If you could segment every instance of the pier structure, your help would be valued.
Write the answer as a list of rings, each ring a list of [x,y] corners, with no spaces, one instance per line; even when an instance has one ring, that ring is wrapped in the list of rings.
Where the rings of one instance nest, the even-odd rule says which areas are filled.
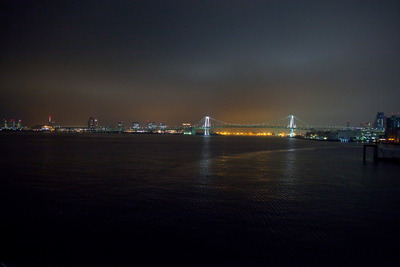
[[[363,147],[363,162],[367,162],[367,152],[368,148],[372,148],[373,150],[373,162],[376,163],[379,161],[399,161],[400,163],[400,147],[391,147],[382,145],[374,144],[364,144]]]

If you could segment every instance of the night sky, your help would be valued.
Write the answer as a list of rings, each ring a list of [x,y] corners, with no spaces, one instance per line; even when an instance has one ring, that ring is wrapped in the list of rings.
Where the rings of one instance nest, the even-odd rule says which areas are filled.
[[[115,126],[118,120],[124,120],[129,126],[132,121],[166,121],[170,124],[185,122],[196,122],[206,115],[226,122],[249,123],[266,122],[293,114],[311,124],[345,125],[345,120],[350,120],[353,127],[364,121],[372,121],[379,110],[387,115],[400,111],[400,1],[165,1],[11,1],[1,1],[0,117],[22,119],[25,125],[45,124],[47,116],[52,115],[59,125],[85,125],[90,116],[98,118],[101,125]]]

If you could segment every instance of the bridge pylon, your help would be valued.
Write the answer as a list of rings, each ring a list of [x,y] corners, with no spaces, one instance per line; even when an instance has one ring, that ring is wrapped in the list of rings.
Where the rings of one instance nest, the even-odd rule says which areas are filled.
[[[296,125],[294,119],[294,115],[289,115],[289,121],[288,128],[290,129],[290,133],[289,135],[290,137],[294,137],[295,135],[294,130],[295,132]]]
[[[211,126],[210,119],[209,115],[208,117],[207,115],[204,119],[204,124],[203,126],[204,130],[204,134],[205,136],[209,136],[209,130]]]

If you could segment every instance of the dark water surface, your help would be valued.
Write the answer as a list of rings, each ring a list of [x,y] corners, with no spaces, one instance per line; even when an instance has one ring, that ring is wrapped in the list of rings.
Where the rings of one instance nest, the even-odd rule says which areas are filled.
[[[15,134],[1,133],[0,137],[1,151],[0,208],[0,262],[7,266],[106,266],[161,265],[171,263],[177,265],[292,265],[296,266],[357,265],[396,265],[400,259],[400,165],[392,163],[362,163],[362,146],[349,143],[318,142],[283,138],[202,136],[122,135],[105,134],[97,135],[40,134],[26,133]]]

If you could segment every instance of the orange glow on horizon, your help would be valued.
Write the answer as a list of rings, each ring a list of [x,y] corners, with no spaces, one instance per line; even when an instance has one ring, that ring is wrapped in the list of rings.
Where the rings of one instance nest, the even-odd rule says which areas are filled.
[[[272,133],[264,133],[266,132],[260,133],[244,132],[216,132],[216,134],[221,135],[230,135],[247,136],[272,136]]]

